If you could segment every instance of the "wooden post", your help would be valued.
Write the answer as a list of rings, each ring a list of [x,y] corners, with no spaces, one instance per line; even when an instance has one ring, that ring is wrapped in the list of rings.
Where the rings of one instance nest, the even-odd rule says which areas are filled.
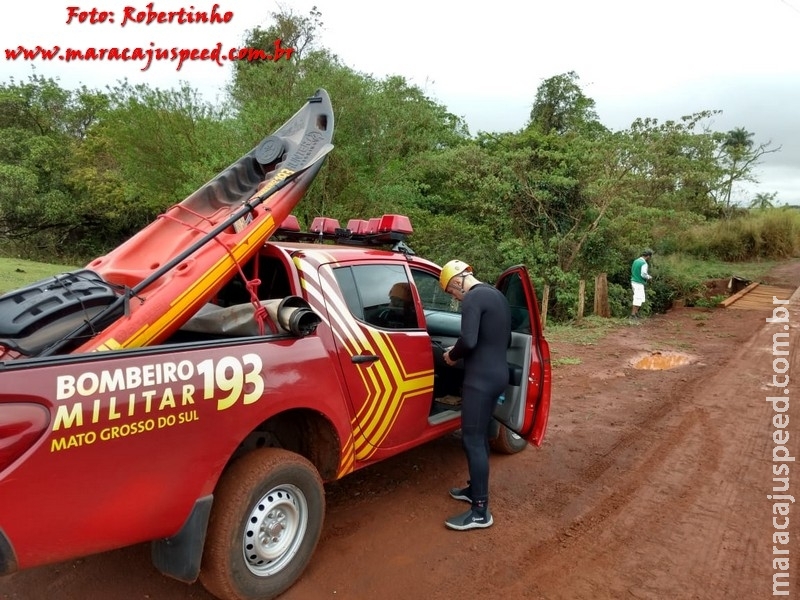
[[[542,304],[540,312],[541,312],[541,323],[543,330],[546,326],[547,314],[547,310],[549,299],[550,288],[549,284],[545,284],[543,288]]]
[[[606,273],[602,273],[595,277],[594,310],[594,314],[601,317],[607,318],[611,317],[608,293],[607,275]]]
[[[581,279],[579,282],[578,298],[577,317],[577,321],[581,321],[584,317],[585,299],[585,280]]]

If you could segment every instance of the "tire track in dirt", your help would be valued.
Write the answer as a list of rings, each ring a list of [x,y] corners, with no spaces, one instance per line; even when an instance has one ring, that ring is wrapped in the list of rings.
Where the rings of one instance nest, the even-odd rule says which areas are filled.
[[[664,429],[669,430],[659,443],[644,452],[644,444],[634,450],[643,450],[643,458],[629,468],[622,477],[613,473],[607,482],[601,478],[565,507],[564,516],[568,525],[556,539],[548,540],[523,555],[518,564],[520,569],[526,564],[537,565],[537,587],[548,598],[577,598],[590,597],[601,582],[593,582],[592,578],[610,569],[619,570],[620,557],[626,555],[626,548],[637,548],[631,562],[638,565],[651,550],[642,544],[642,531],[648,536],[666,535],[668,526],[696,501],[703,483],[716,467],[715,437],[702,435],[710,421],[705,411],[694,411],[686,414]],[[627,590],[605,588],[609,598],[621,595]],[[510,597],[523,592],[526,585],[508,591]],[[668,469],[671,477],[665,479],[658,474]],[[564,579],[569,572],[570,586],[564,587]],[[623,464],[629,461],[620,457]]]
[[[584,473],[589,485],[563,509],[566,525],[559,535],[534,546],[519,559],[518,568],[536,564],[537,582],[534,588],[519,583],[505,590],[509,597],[581,598],[610,597],[663,598],[665,593],[675,597],[676,572],[697,580],[696,585],[711,585],[716,597],[757,597],[769,580],[763,546],[753,542],[750,520],[738,518],[742,513],[760,509],[752,494],[742,499],[742,486],[767,490],[769,435],[759,435],[769,421],[769,406],[765,404],[758,374],[771,375],[771,334],[762,326],[726,365],[709,367],[678,388],[676,394],[653,409],[638,429],[622,437],[602,458],[594,462]],[[699,552],[679,552],[687,540],[698,539],[698,532],[702,532]],[[602,575],[611,572],[628,575],[612,578],[616,586]],[[621,478],[611,468],[628,469]],[[650,436],[658,442],[648,449]],[[709,375],[714,370],[723,375]]]

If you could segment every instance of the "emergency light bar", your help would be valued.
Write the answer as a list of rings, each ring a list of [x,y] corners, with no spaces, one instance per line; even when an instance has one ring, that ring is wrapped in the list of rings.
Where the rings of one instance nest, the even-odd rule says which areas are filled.
[[[414,232],[409,217],[403,215],[387,214],[380,217],[367,220],[359,219],[348,220],[347,227],[342,228],[338,220],[326,217],[315,217],[308,231],[301,231],[297,218],[293,215],[288,216],[274,234],[273,239],[285,241],[299,241],[319,243],[328,242],[350,245],[394,245],[393,250],[414,254],[404,243],[409,235]]]

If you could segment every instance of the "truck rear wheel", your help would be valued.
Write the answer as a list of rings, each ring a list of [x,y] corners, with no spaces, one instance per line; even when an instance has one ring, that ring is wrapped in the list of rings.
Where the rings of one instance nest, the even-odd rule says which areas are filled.
[[[498,436],[490,441],[490,446],[493,451],[503,454],[515,454],[525,449],[528,444],[527,440],[518,435],[505,426],[500,423]]]
[[[223,600],[269,600],[281,594],[298,579],[309,562],[320,536],[325,511],[323,483],[314,466],[302,456],[282,449],[264,448],[252,452],[235,461],[222,476],[215,492],[201,567],[200,581],[210,593]]]

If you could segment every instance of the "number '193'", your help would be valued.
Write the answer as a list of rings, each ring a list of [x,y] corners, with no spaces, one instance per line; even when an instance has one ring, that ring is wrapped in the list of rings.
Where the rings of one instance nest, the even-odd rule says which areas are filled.
[[[241,358],[229,356],[223,357],[215,363],[210,358],[201,362],[197,365],[197,372],[203,376],[203,397],[207,400],[212,399],[216,396],[218,391],[227,394],[217,399],[217,410],[224,410],[233,406],[241,396],[242,404],[250,404],[256,401],[264,394],[264,384],[261,374],[262,362],[258,354],[245,354]]]

